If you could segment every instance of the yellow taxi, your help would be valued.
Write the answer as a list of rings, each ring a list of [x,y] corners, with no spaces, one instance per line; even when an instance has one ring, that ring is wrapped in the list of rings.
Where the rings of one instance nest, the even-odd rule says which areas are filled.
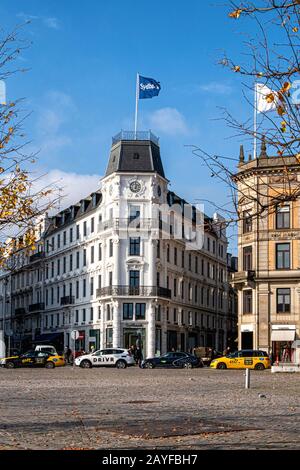
[[[239,350],[222,357],[212,360],[210,364],[210,368],[221,369],[248,369],[262,370],[270,368],[271,364],[270,359],[268,355],[265,351],[257,350]]]
[[[56,367],[65,366],[65,361],[63,356],[57,355],[52,354],[48,352],[36,351],[29,351],[24,354],[17,356],[13,356],[0,359],[0,366],[5,367],[11,369],[21,367],[44,367],[48,369],[52,369]]]

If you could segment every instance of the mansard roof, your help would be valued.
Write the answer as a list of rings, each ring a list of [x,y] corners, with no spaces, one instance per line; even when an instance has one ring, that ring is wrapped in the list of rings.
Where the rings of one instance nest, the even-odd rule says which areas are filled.
[[[136,132],[121,131],[118,135],[113,138],[109,160],[105,176],[107,176],[115,172],[135,172],[139,173],[148,172],[154,172],[165,178],[165,176],[160,154],[160,150],[158,138],[153,135],[150,131],[144,132]]]
[[[63,228],[73,223],[84,216],[93,211],[98,207],[101,202],[102,198],[102,194],[100,190],[99,190],[92,193],[78,202],[70,206],[62,211],[58,213],[54,216],[50,217],[50,223],[45,235],[48,236],[54,232]]]

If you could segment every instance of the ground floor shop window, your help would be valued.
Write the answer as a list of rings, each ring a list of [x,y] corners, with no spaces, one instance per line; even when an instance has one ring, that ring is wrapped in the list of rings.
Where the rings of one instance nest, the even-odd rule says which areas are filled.
[[[89,330],[89,351],[94,351],[99,349],[100,347],[100,330]]]
[[[276,362],[282,362],[289,363],[294,362],[294,355],[295,351],[292,347],[292,342],[290,341],[273,341],[272,344],[272,359],[273,363]]]
[[[177,348],[177,333],[178,332],[169,330],[168,332],[167,330],[167,351],[171,351],[174,349],[176,352]]]
[[[112,347],[113,345],[113,328],[107,328],[106,331],[106,347]]]
[[[161,345],[162,333],[161,329],[156,329],[155,340],[155,355],[160,356],[161,354]]]

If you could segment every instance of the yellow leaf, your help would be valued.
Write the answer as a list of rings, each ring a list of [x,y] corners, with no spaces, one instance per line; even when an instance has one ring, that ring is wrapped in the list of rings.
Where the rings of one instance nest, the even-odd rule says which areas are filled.
[[[298,27],[295,27],[291,30],[294,32],[298,32]]]
[[[291,87],[291,83],[287,82],[285,82],[282,87],[281,89],[282,93],[286,93]]]
[[[296,160],[297,158],[298,163],[300,163],[300,153],[299,153],[295,155]]]
[[[235,10],[228,14],[230,15],[227,15],[231,18],[233,18],[238,19],[240,16],[243,10],[242,9],[238,9],[236,10]]]
[[[274,102],[274,100],[275,98],[273,93],[270,93],[266,95],[265,98],[268,103],[270,103]]]
[[[233,70],[236,72],[239,72],[240,70],[240,66],[238,65],[236,66],[235,66]]]
[[[283,107],[282,106],[278,106],[277,109],[277,111],[278,115],[283,116],[281,115],[285,114],[285,111]]]

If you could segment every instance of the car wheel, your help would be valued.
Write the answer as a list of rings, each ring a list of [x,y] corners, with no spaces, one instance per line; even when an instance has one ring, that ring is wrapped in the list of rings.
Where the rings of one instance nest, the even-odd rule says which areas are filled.
[[[193,367],[192,363],[187,362],[183,364],[183,368],[188,369],[192,369]]]
[[[217,364],[217,369],[223,369],[221,370],[227,369],[227,367],[225,363],[221,362],[222,363]]]
[[[80,363],[80,367],[85,368],[92,368],[92,365],[90,361],[88,360],[84,360]]]
[[[116,368],[121,369],[125,369],[127,367],[127,363],[126,362],[122,360],[118,360],[116,363]]]
[[[146,362],[144,367],[146,368],[153,369],[155,367],[153,363],[149,362]]]
[[[11,369],[15,368],[15,364],[13,362],[9,361],[10,362],[6,362],[5,367],[9,369]]]
[[[50,361],[47,361],[45,365],[45,368],[50,369],[54,369],[55,367],[55,366],[54,362]]]
[[[264,370],[265,368],[264,364],[260,363],[259,363],[255,365],[254,369],[257,370]]]

